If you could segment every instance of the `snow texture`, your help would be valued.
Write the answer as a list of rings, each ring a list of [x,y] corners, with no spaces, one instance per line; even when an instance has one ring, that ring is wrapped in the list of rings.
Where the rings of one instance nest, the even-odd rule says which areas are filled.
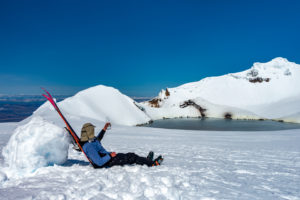
[[[261,199],[282,199],[297,200],[300,196],[299,186],[300,182],[300,151],[299,147],[300,137],[299,130],[267,132],[233,132],[172,130],[140,127],[113,126],[111,130],[107,132],[103,140],[103,144],[109,151],[124,152],[134,152],[145,157],[149,150],[153,150],[156,156],[163,153],[165,159],[162,166],[150,168],[136,165],[121,167],[114,167],[107,169],[93,169],[82,153],[74,151],[70,145],[68,161],[61,165],[56,165],[48,167],[41,167],[29,175],[22,177],[11,176],[0,184],[0,199],[143,199],[242,199],[256,200]],[[6,168],[0,168],[1,173],[6,173]]]
[[[55,164],[61,164],[65,163],[67,159],[69,143],[69,139],[67,135],[63,129],[48,122],[44,120],[40,117],[34,117],[26,124],[18,127],[14,132],[7,145],[3,150],[3,155],[7,164],[11,170],[14,175],[21,175],[32,172],[39,168]]]
[[[5,173],[0,171],[0,184],[7,180],[7,177]]]

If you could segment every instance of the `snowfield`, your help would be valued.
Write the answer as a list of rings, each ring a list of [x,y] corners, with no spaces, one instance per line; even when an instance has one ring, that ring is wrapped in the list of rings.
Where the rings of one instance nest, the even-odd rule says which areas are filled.
[[[288,199],[293,200],[300,199],[300,192],[299,188],[300,182],[300,130],[296,130],[272,132],[221,132],[173,130],[139,127],[114,126],[106,134],[102,144],[110,151],[123,152],[134,152],[146,156],[149,150],[153,150],[157,155],[162,154],[166,157],[162,166],[150,168],[143,166],[114,167],[109,169],[93,169],[83,155],[73,150],[70,145],[68,161],[62,165],[49,166],[38,168],[32,173],[19,177],[12,176],[7,178],[3,178],[8,169],[2,167],[0,175],[0,191],[1,199],[196,199]],[[5,127],[0,123],[1,130],[5,132]]]
[[[251,199],[282,199],[295,200],[300,199],[300,129],[284,131],[268,131],[250,132],[173,130],[134,126],[158,119],[180,117],[208,117],[242,119],[273,119],[300,123],[300,66],[279,57],[267,63],[255,63],[250,69],[243,72],[210,78],[162,91],[158,97],[149,102],[137,103],[116,89],[100,85],[82,91],[57,104],[77,134],[80,135],[81,126],[88,121],[96,126],[96,132],[99,132],[107,121],[112,122],[112,130],[108,130],[101,144],[109,151],[125,152],[134,152],[145,157],[151,149],[157,157],[161,153],[165,158],[163,165],[156,167],[136,166],[114,167],[107,169],[94,169],[89,163],[82,153],[75,151],[70,143],[70,138],[64,129],[65,125],[50,103],[46,102],[29,117],[18,123],[0,123],[0,193],[0,199],[141,199]]]

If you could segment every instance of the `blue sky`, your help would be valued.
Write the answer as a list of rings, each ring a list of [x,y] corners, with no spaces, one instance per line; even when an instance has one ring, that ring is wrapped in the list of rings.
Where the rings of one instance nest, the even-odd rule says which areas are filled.
[[[155,96],[161,88],[174,87],[187,82],[197,81],[208,76],[216,76],[244,70],[252,66],[253,62],[265,62],[277,57],[284,57],[293,62],[300,63],[300,1],[255,1],[184,0],[180,1],[172,0],[139,0],[79,1],[75,0],[69,1],[33,1],[29,0],[19,1],[8,1],[0,0],[0,94],[37,94],[41,93],[40,87],[46,87],[55,94],[73,94],[82,89],[100,84],[111,86],[130,96]]]

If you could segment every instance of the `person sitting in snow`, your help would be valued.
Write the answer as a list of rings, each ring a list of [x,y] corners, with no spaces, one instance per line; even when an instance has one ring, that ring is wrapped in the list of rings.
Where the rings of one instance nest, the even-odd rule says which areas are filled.
[[[121,166],[129,164],[134,164],[151,166],[155,166],[160,165],[163,160],[162,155],[158,156],[154,161],[153,159],[153,153],[154,152],[150,151],[147,157],[141,157],[133,153],[123,153],[109,152],[104,149],[101,143],[101,141],[107,129],[112,124],[106,123],[104,127],[96,138],[94,134],[95,130],[95,126],[91,123],[87,123],[83,125],[81,132],[81,136],[80,141],[82,145],[84,151],[87,156],[93,163],[95,168],[110,167],[117,165]]]

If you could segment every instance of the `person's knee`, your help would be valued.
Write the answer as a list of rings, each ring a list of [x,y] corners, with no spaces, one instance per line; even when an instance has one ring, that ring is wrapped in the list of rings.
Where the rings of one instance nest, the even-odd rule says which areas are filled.
[[[131,164],[135,163],[138,156],[134,153],[130,153],[132,152],[128,153],[127,154],[128,160],[130,164]]]

